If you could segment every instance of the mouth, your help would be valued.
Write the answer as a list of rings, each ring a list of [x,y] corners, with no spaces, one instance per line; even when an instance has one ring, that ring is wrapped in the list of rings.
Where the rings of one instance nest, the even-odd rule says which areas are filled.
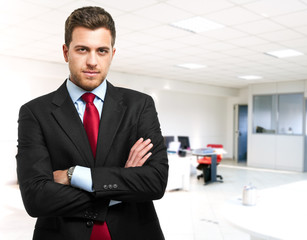
[[[94,77],[98,75],[99,73],[99,71],[94,71],[89,70],[85,71],[81,71],[86,75],[84,76],[90,77]]]

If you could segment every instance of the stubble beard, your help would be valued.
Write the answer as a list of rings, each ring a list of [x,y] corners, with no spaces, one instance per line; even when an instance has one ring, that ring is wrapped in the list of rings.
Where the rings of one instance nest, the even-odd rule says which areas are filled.
[[[106,78],[102,76],[100,79],[94,80],[96,79],[95,77],[83,78],[80,75],[76,74],[70,73],[70,80],[79,87],[86,91],[91,91],[98,87],[104,80]],[[87,84],[89,83],[94,83],[92,84]]]

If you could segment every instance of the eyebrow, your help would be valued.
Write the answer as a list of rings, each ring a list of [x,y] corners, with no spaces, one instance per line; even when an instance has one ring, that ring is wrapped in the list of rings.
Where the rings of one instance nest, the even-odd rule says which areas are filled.
[[[73,48],[77,49],[75,48],[81,48],[90,49],[90,47],[83,45],[77,45]],[[105,49],[110,50],[110,48],[106,46],[102,46],[97,48],[98,49]]]

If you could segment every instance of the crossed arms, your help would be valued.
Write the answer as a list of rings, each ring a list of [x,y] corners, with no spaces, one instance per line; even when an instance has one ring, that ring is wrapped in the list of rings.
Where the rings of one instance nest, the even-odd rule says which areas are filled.
[[[133,146],[130,151],[128,159],[125,165],[125,168],[134,167],[139,167],[143,166],[143,165],[152,154],[152,153],[148,151],[153,147],[153,144],[152,144],[150,139],[145,140],[141,137]],[[69,181],[67,173],[68,169],[64,170],[58,170],[53,172],[54,180],[54,182],[66,185],[70,185],[70,181]]]

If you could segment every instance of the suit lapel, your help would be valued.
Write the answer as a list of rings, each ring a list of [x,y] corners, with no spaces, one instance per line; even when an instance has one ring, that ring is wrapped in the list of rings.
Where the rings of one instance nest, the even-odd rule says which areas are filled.
[[[68,93],[66,86],[66,80],[63,85],[56,91],[53,101],[54,104],[58,106],[52,113],[55,118],[61,127],[71,140],[82,157],[83,161],[82,165],[89,166],[94,166],[94,160],[86,133],[82,123],[73,103]]]
[[[115,87],[108,82],[106,96],[104,102],[103,110],[101,116],[97,146],[96,161],[97,166],[104,166],[106,163],[106,158],[109,152],[114,140],[116,134],[121,123],[126,110],[126,106],[124,105],[123,100],[121,95]]]

